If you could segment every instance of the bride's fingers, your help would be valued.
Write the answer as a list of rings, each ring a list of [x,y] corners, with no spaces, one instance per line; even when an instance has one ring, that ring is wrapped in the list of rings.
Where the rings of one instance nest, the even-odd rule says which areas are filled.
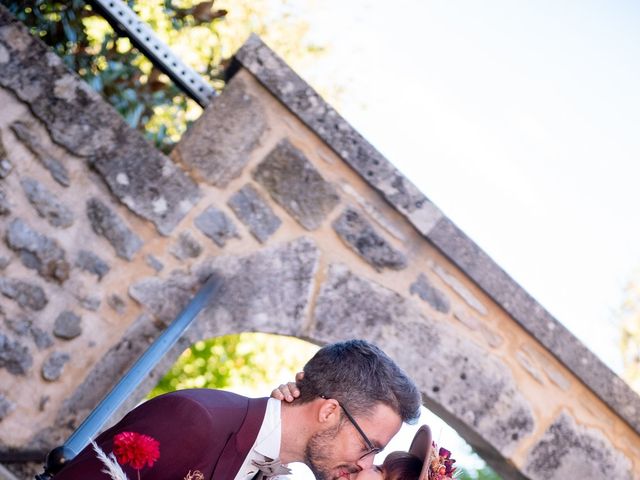
[[[271,396],[279,400],[283,400],[287,402],[291,402],[301,394],[299,390],[294,382],[290,382],[286,384],[282,384],[278,387],[272,391]]]

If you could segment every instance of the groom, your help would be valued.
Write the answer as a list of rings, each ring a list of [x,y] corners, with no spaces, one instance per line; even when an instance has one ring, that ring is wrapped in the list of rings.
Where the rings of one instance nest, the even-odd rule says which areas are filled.
[[[416,386],[396,364],[379,348],[363,340],[351,340],[325,346],[304,366],[304,378],[299,382],[300,396],[294,403],[284,403],[272,398],[251,399],[223,391],[203,389],[177,391],[149,400],[130,412],[116,425],[99,436],[95,441],[107,453],[113,452],[113,437],[122,432],[133,432],[151,436],[159,442],[159,459],[152,465],[135,470],[129,466],[123,467],[129,479],[173,480],[242,480],[263,479],[283,473],[283,463],[305,462],[319,480],[334,480],[371,467],[374,455],[381,450],[398,431],[402,423],[416,420],[419,416],[420,396]],[[55,476],[53,480],[109,479],[90,445]]]

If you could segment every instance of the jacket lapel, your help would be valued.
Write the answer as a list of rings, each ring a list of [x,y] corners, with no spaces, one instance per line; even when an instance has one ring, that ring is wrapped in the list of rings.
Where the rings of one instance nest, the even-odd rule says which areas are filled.
[[[231,480],[235,477],[256,439],[264,419],[268,398],[261,398],[257,399],[249,399],[246,416],[239,430],[230,436],[221,454],[213,471],[211,479],[224,480]]]

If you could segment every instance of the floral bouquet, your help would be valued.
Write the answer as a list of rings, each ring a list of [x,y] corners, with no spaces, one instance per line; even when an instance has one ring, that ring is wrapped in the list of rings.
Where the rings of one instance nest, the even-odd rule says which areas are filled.
[[[457,469],[452,465],[457,461],[451,457],[451,452],[443,447],[438,448],[435,442],[432,442],[432,447],[430,451],[429,461],[428,476],[428,480],[442,480],[453,479]]]

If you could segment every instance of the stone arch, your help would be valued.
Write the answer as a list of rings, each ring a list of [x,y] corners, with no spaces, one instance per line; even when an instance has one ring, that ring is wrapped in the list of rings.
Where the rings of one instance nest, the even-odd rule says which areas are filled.
[[[61,442],[176,314],[213,269],[225,277],[225,289],[130,401],[135,403],[184,348],[198,338],[250,330],[295,336],[321,344],[355,336],[376,342],[413,376],[423,392],[425,404],[456,428],[505,478],[559,479],[572,469],[594,479],[605,475],[631,479],[640,468],[640,399],[508,276],[260,40],[253,36],[237,54],[226,88],[185,135],[169,159],[151,147],[107,105],[0,7],[0,99],[5,107],[0,115],[2,190],[0,194],[4,267],[0,283],[6,328],[0,338],[0,368],[0,454],[7,459],[16,452],[44,451]],[[36,196],[24,194],[23,181],[31,175],[39,182],[55,211],[39,209]],[[65,212],[67,207],[72,221],[59,226],[49,221]]]

